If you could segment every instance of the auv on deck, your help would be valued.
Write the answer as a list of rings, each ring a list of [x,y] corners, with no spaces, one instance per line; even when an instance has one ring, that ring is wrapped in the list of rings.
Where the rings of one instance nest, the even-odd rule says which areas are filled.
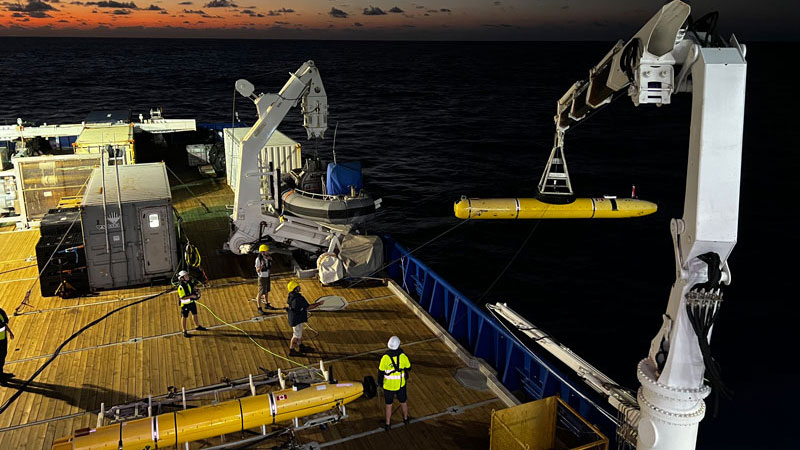
[[[101,402],[108,407],[166,393],[168,385],[188,388],[215,384],[224,378],[237,379],[279,368],[290,370],[298,366],[258,349],[247,337],[217,321],[206,309],[199,307],[199,319],[209,330],[186,340],[182,335],[176,294],[172,291],[119,311],[72,340],[0,418],[0,449],[49,449],[52,441],[77,429],[95,425]],[[376,376],[378,361],[391,334],[399,335],[414,367],[409,386],[409,406],[412,417],[437,416],[387,432],[368,434],[383,422],[383,398],[363,399],[348,405],[349,418],[323,431],[315,429],[299,432],[299,443],[314,441],[337,448],[376,448],[487,448],[490,411],[506,406],[491,390],[478,391],[465,388],[453,377],[456,370],[466,365],[440,338],[440,332],[428,327],[415,308],[384,285],[362,283],[349,288],[323,287],[315,280],[303,280],[300,285],[309,300],[325,295],[340,295],[350,303],[344,312],[313,312],[309,323],[319,334],[308,332],[303,341],[315,349],[305,357],[291,358],[302,364],[315,365],[322,358],[340,380],[360,380],[366,375]],[[166,285],[100,292],[97,296],[76,299],[42,298],[39,291],[34,247],[38,239],[38,231],[0,232],[0,306],[11,316],[31,289],[29,306],[23,306],[10,322],[17,338],[10,341],[6,370],[15,373],[17,381],[0,389],[0,402],[5,403],[20,384],[44,364],[62,342],[88,323],[118,308],[167,289]],[[201,252],[204,268],[211,281],[199,301],[211,308],[221,319],[242,328],[272,352],[287,358],[291,331],[283,311],[254,322],[256,285],[252,272],[252,259],[216,253],[229,233],[225,205],[233,200],[229,187],[212,179],[193,182],[190,190],[201,200],[189,196],[186,190],[173,186],[174,204],[184,218],[184,231]],[[273,277],[271,299],[276,306],[285,307],[287,274]],[[192,443],[192,449],[219,445],[219,439]],[[258,448],[270,448],[278,442],[268,441]],[[394,423],[400,423],[400,410],[394,415]]]

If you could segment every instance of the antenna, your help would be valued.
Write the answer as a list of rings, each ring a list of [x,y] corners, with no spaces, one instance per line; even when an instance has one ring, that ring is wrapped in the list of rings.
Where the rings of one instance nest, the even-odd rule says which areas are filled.
[[[336,143],[336,133],[338,129],[338,121],[337,121],[334,132],[333,141],[333,145],[332,149],[333,155],[334,164],[336,164],[335,141]]]

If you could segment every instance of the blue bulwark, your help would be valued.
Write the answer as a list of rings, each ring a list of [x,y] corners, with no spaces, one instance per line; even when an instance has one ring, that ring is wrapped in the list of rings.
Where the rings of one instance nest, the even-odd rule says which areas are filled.
[[[616,412],[606,402],[578,380],[568,378],[552,365],[524,345],[493,317],[471,301],[388,236],[384,236],[384,247],[386,251],[386,261],[391,261],[387,269],[389,276],[407,292],[441,325],[448,330],[449,334],[476,357],[484,360],[496,370],[498,379],[512,392],[524,391],[531,399],[539,399],[557,394],[586,419],[598,427],[612,442],[616,441]]]
[[[350,193],[351,185],[357,192],[363,188],[361,166],[361,162],[347,162],[345,163],[329,163],[327,169],[327,194],[332,195],[346,195]]]

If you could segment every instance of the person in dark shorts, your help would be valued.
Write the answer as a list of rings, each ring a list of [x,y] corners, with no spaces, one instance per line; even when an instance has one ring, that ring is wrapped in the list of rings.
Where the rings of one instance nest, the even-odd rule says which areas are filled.
[[[200,325],[197,318],[197,309],[196,300],[200,298],[200,291],[195,287],[195,283],[191,280],[187,271],[183,270],[178,273],[179,281],[178,291],[183,334],[187,338],[191,336],[186,329],[187,316],[191,313],[195,324],[198,331],[204,331],[207,329]]]
[[[269,301],[270,283],[270,270],[272,262],[272,257],[269,253],[269,247],[265,244],[261,244],[259,248],[259,252],[255,261],[255,268],[258,278],[258,294],[256,299],[258,311],[262,314],[267,314],[264,309],[272,310],[277,309],[271,305]],[[262,302],[265,304],[262,310]]]
[[[384,429],[388,431],[391,427],[391,423],[392,407],[395,395],[401,404],[404,424],[409,425],[409,420],[407,402],[406,382],[409,378],[411,369],[410,361],[400,347],[400,339],[396,336],[392,336],[389,340],[387,346],[389,351],[381,357],[379,366],[378,381],[378,386],[382,385],[384,391],[386,408],[385,409],[385,420]]]
[[[4,372],[4,366],[8,350],[8,343],[9,339],[13,339],[15,336],[8,324],[9,319],[5,311],[0,307],[0,384],[5,384],[7,380],[14,377],[13,373]]]

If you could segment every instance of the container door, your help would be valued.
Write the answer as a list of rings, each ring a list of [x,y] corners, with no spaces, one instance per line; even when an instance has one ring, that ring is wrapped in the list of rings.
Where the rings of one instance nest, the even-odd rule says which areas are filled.
[[[166,207],[150,207],[141,209],[139,214],[144,254],[144,268],[145,274],[153,274],[167,272],[172,270],[170,246],[170,241]]]

